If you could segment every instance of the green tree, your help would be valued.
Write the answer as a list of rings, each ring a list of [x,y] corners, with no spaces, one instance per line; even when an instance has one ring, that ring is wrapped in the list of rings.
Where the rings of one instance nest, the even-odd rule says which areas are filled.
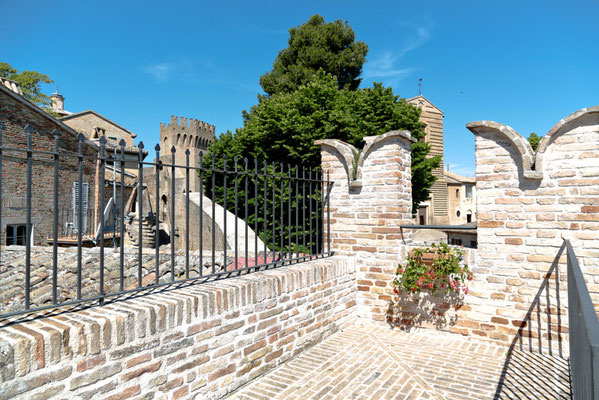
[[[355,41],[355,33],[348,23],[337,20],[333,22],[326,22],[321,15],[313,15],[305,24],[289,29],[288,47],[280,51],[273,64],[273,69],[260,77],[260,83],[264,91],[269,95],[277,93],[289,93],[310,82],[319,69],[322,69],[336,78],[338,87],[353,90],[357,89],[361,81],[359,77],[369,48],[363,41]]]
[[[42,92],[41,84],[49,84],[54,82],[46,75],[33,71],[23,71],[19,72],[6,62],[0,62],[0,76],[17,82],[20,86],[24,97],[31,102],[41,108],[47,111],[50,104],[50,98]]]
[[[527,138],[533,150],[535,152],[541,139],[536,133],[532,132],[532,134],[531,132],[528,138]]]
[[[346,68],[339,65],[345,58],[310,57],[314,54],[327,53],[326,48],[318,43],[327,43],[327,34],[334,37],[329,41],[337,43],[340,29],[323,29],[330,26],[340,28],[354,42],[354,34],[349,26],[338,21],[327,25],[320,16],[314,16],[307,23],[290,31],[289,47],[280,52],[272,71],[261,78],[261,83],[267,95],[258,95],[258,104],[251,107],[249,112],[243,111],[243,127],[223,134],[212,144],[207,162],[212,163],[212,156],[217,170],[232,170],[235,156],[240,169],[246,168],[244,159],[248,159],[249,174],[237,179],[238,207],[231,201],[235,180],[229,177],[225,186],[224,173],[203,175],[208,194],[220,204],[224,204],[225,190],[229,193],[227,207],[232,211],[236,209],[250,226],[256,225],[261,236],[278,248],[276,237],[280,234],[283,243],[292,243],[285,248],[304,250],[303,244],[308,233],[317,229],[302,228],[298,234],[283,232],[282,224],[264,217],[263,212],[254,210],[277,210],[280,204],[290,204],[281,208],[280,215],[283,221],[305,221],[304,215],[297,216],[298,202],[313,201],[318,205],[319,187],[306,196],[288,185],[285,177],[320,171],[320,148],[314,145],[314,140],[331,138],[343,140],[359,148],[363,147],[363,137],[382,134],[392,130],[409,130],[418,141],[412,145],[412,176],[413,212],[419,203],[428,199],[430,187],[436,179],[431,171],[439,166],[440,157],[427,158],[431,148],[424,140],[425,133],[419,120],[421,110],[393,93],[393,89],[376,82],[370,87],[359,89],[359,77],[367,50],[366,45],[354,46],[360,48],[358,65],[351,60]],[[264,201],[253,195],[265,189],[269,195]],[[310,41],[308,33],[313,30],[319,41]],[[255,158],[268,164],[258,164],[258,171],[253,167]],[[298,237],[302,238],[302,245],[295,242]],[[246,216],[244,201],[249,204]],[[315,219],[316,211],[309,220]]]

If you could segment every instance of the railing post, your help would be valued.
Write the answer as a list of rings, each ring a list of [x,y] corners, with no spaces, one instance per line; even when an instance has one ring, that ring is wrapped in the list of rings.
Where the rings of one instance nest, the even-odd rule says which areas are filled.
[[[99,236],[100,244],[100,258],[99,262],[100,274],[100,304],[104,304],[104,249],[105,243],[104,232],[105,228],[104,207],[105,203],[104,198],[105,192],[104,188],[105,184],[105,165],[106,155],[105,150],[107,141],[105,136],[101,136],[99,140],[100,144],[100,179],[98,183],[100,187],[100,211],[99,209],[100,217],[100,238]]]
[[[26,269],[25,276],[25,308],[30,309],[30,298],[31,250],[31,236],[32,232],[31,213],[32,182],[32,157],[33,153],[32,148],[32,137],[33,129],[30,125],[26,125],[25,130],[27,137],[27,148],[26,193],[26,258],[25,265]]]
[[[160,255],[159,251],[160,243],[160,180],[160,146],[158,143],[155,147],[156,154],[155,177],[156,192],[155,197],[155,203],[156,207],[155,218],[155,283],[158,284],[159,282],[159,275]]]

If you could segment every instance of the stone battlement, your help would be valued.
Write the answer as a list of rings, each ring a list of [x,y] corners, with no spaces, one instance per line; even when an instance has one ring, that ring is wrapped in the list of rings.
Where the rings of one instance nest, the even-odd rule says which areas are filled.
[[[167,125],[164,123],[160,123],[160,130],[162,136],[162,132],[165,128],[169,128],[175,131],[177,131],[194,134],[202,136],[208,136],[213,138],[215,134],[215,126],[202,121],[197,119],[174,116],[171,116],[171,122]],[[188,132],[185,128],[189,128],[192,132]]]

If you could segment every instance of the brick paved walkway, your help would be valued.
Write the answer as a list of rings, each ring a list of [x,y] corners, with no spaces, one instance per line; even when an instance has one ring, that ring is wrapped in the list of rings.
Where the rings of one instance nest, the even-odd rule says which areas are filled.
[[[451,334],[428,332],[407,333],[372,324],[352,326],[331,336],[322,342],[247,385],[229,396],[230,400],[312,399],[317,400],[349,399],[353,400],[376,399],[570,399],[570,392],[567,359],[518,351],[508,352],[509,348],[494,345],[486,342]]]

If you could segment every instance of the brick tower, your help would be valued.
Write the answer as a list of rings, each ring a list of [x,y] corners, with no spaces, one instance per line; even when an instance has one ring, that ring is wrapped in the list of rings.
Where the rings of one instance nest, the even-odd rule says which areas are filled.
[[[208,147],[215,139],[215,126],[195,119],[188,119],[183,117],[171,116],[171,122],[167,125],[160,123],[160,134],[161,156],[162,162],[171,164],[171,148],[174,146],[176,150],[175,155],[175,164],[185,166],[186,162],[185,150],[189,149],[190,153],[190,166],[197,167],[200,159],[199,155],[200,151],[205,151]],[[199,191],[201,183],[197,174],[193,170],[190,174],[190,191],[195,192]],[[177,177],[185,177],[185,170],[182,168],[176,168]]]

